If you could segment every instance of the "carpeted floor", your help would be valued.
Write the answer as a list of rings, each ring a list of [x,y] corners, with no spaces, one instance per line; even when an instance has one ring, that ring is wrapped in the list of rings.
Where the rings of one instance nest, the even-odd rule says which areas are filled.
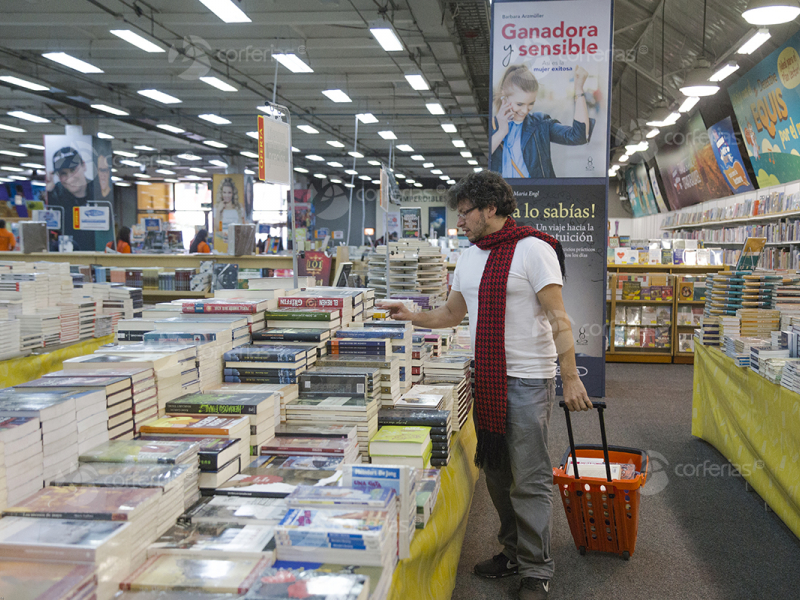
[[[560,500],[555,496],[552,553],[556,566],[550,596],[552,600],[587,598],[594,600],[616,600],[620,598],[735,600],[800,598],[800,542],[766,506],[757,494],[746,489],[744,480],[725,467],[723,475],[682,475],[698,470],[691,466],[700,465],[706,473],[716,473],[714,466],[730,464],[713,446],[691,436],[692,366],[608,364],[606,425],[609,443],[646,449],[651,455],[651,475],[641,504],[639,534],[635,553],[628,563],[614,555],[595,554],[579,555],[573,542]],[[515,599],[519,583],[518,576],[494,581],[479,578],[471,572],[474,564],[502,550],[496,539],[498,521],[482,476],[477,485],[459,565],[453,600]],[[577,443],[601,443],[595,412],[580,414],[572,420]],[[552,416],[550,438],[551,460],[558,461],[568,446],[564,414],[557,410]]]

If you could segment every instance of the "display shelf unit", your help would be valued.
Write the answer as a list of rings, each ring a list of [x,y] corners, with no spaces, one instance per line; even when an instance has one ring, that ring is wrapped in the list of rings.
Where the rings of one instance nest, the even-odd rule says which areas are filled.
[[[765,222],[792,217],[800,217],[800,210],[790,211],[730,219],[713,221],[707,221],[695,223],[689,223],[680,225],[662,226],[661,229],[667,231],[690,229],[721,228],[728,225],[758,222]]]
[[[713,273],[727,267],[720,265],[687,265],[683,264],[661,265],[644,265],[640,264],[632,265],[607,264],[607,268],[608,272],[631,273],[660,272],[671,274],[681,273],[686,274],[696,274]]]
[[[609,327],[609,348],[606,354],[606,362],[666,363],[671,363],[673,356],[673,325],[675,317],[674,301],[676,289],[672,277],[672,300],[624,299],[616,299],[616,292],[618,281],[618,274],[612,274],[609,298],[607,300],[607,311]],[[626,307],[663,306],[670,306],[670,324],[661,327],[670,326],[670,348],[647,348],[627,346],[616,347],[615,326],[625,326],[626,330],[630,327],[640,327],[616,322],[617,305]],[[634,272],[644,274],[646,270],[640,268]],[[643,327],[657,327],[654,325],[644,325]],[[668,275],[668,273],[658,273]]]

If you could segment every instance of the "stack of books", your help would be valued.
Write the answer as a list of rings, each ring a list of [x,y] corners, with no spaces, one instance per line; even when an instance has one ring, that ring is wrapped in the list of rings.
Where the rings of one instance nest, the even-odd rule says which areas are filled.
[[[20,348],[20,320],[8,318],[8,309],[2,309],[5,311],[4,318],[0,319],[0,360],[6,360],[24,355]],[[0,301],[1,306],[3,301]]]
[[[363,288],[320,286],[304,289],[301,296],[326,297],[341,297],[352,300],[352,321],[362,321],[371,318],[371,313],[374,307],[375,290],[371,288]]]
[[[430,428],[417,426],[399,426],[385,425],[370,439],[369,450],[372,464],[398,464],[407,465],[420,469],[429,468],[432,449],[432,442],[430,436]]]
[[[96,370],[64,371],[64,370],[46,374],[45,379],[55,378],[60,379],[78,377],[85,380],[98,379],[104,382],[114,378],[125,378],[130,382],[128,386],[119,385],[120,389],[107,394],[108,434],[111,440],[133,439],[135,426],[153,418],[157,415],[157,393],[153,368],[115,366],[107,364],[107,368],[101,368]],[[127,388],[130,389],[130,404],[128,401]]]
[[[769,381],[776,384],[780,384],[782,378],[782,374],[787,364],[791,362],[800,362],[800,358],[784,358],[766,358],[760,363],[759,374],[761,375]]]
[[[157,537],[156,528],[161,491],[155,489],[124,487],[77,487],[46,487],[23,501],[3,510],[4,521],[9,520],[51,521],[40,524],[42,531],[51,534],[39,541],[59,544],[77,551],[79,547],[96,543],[98,533],[103,539],[103,528],[93,529],[94,525],[125,525],[120,534],[124,552],[119,555],[136,566],[143,562],[147,545]],[[101,585],[113,594],[121,579],[127,573],[128,565],[121,566],[125,571],[108,572],[109,564],[97,563]],[[59,532],[64,533],[85,534],[59,539],[54,535]],[[77,558],[80,563],[90,556],[87,552],[84,558]],[[41,566],[43,570],[49,570],[50,564]],[[52,525],[54,529],[48,530],[47,525]]]
[[[48,482],[51,486],[101,488],[143,488],[160,490],[157,509],[157,516],[154,520],[156,535],[160,535],[175,523],[178,517],[198,499],[197,472],[190,466],[185,464],[177,465],[164,465],[141,463],[83,463],[75,470],[63,476],[57,477]]]
[[[222,368],[221,364],[223,353],[231,348],[231,342],[225,332],[194,332],[188,326],[186,331],[152,331],[144,333],[143,342],[145,346],[152,346],[154,350],[158,351],[160,346],[181,345],[194,345],[197,349],[197,358],[196,365],[198,373],[198,383],[201,391],[217,387],[222,383]]]
[[[765,340],[760,338],[726,337],[725,350],[726,355],[733,359],[737,366],[744,367],[748,367],[750,360],[750,348],[754,345],[763,345]]]
[[[119,588],[124,591],[143,592],[162,592],[165,598],[179,590],[181,594],[193,592],[219,599],[218,594],[244,594],[260,580],[259,578],[272,563],[272,558],[227,560],[188,557],[172,554],[160,554],[149,559],[120,583]]]
[[[378,403],[364,394],[356,396],[342,396],[304,397],[302,390],[298,398],[287,403],[285,411],[286,415],[285,422],[289,425],[332,424],[356,427],[359,450],[362,462],[367,462],[369,454],[369,441],[378,429]]]
[[[385,406],[393,406],[402,394],[400,378],[400,360],[398,356],[363,355],[341,354],[335,355],[331,354],[318,359],[316,364],[318,368],[365,368],[369,369],[378,368],[380,376],[380,405]]]
[[[111,598],[131,564],[130,524],[124,522],[39,518],[5,517],[0,522],[0,555],[22,561],[41,562],[40,571],[47,572],[52,561],[76,564],[87,563],[95,569],[97,578],[97,598]],[[31,597],[29,588],[28,593],[23,593],[19,598]]]
[[[700,328],[694,330],[694,341],[702,345],[709,346],[721,346],[721,329],[719,321],[719,317],[711,316],[713,317],[704,317]],[[679,350],[681,341],[680,334],[679,337]]]
[[[411,323],[387,321],[366,321],[362,324],[357,323],[348,328],[336,332],[337,338],[361,339],[367,342],[372,340],[389,339],[391,348],[391,355],[399,357],[401,391],[405,392],[411,388],[412,383],[411,372],[412,374],[413,336]],[[371,352],[368,348],[363,353]]]
[[[274,530],[272,526],[249,523],[245,524],[220,522],[214,523],[197,522],[174,525],[147,548],[147,556],[150,558],[162,555],[174,555],[178,558],[202,558],[220,560],[273,559],[273,552],[275,545],[273,537]]]
[[[452,419],[450,411],[420,409],[420,410],[398,408],[396,409],[382,409],[379,413],[379,427],[390,426],[417,426],[430,428],[430,436],[432,444],[430,462],[433,467],[442,467],[448,465],[450,456],[450,439],[452,432]]]
[[[394,490],[398,500],[398,558],[402,560],[410,557],[410,545],[416,530],[416,495],[420,473],[416,468],[402,465],[342,465],[342,487],[356,489],[369,492],[376,489],[390,489]]]
[[[449,353],[441,357],[431,358],[425,366],[424,381],[425,385],[434,385],[449,384],[453,386],[453,396],[456,407],[456,418],[453,422],[453,429],[458,432],[467,420],[472,402],[472,373],[471,369],[472,359],[467,355]]]
[[[768,309],[747,309],[743,308],[738,310],[736,314],[740,320],[740,332],[743,337],[762,337],[769,339],[771,332],[779,330],[781,315],[780,311]]]
[[[237,393],[212,391],[204,394],[190,394],[168,402],[166,408],[166,414],[171,416],[194,415],[246,416],[249,421],[249,435],[247,441],[250,447],[249,454],[257,457],[259,447],[274,437],[276,421],[276,412],[279,416],[279,395],[270,393]]]
[[[422,343],[417,344],[416,341],[412,347],[412,383],[416,385],[422,382],[424,378],[424,366],[426,362],[432,355],[431,349],[429,345]],[[415,334],[413,339],[421,338],[425,336]]]
[[[200,438],[219,438],[233,440],[238,440],[238,452],[240,459],[240,464],[248,464],[250,454],[250,421],[248,417],[238,416],[227,417],[227,416],[184,415],[180,416],[164,417],[144,423],[141,427],[141,432],[143,439],[151,439],[151,435],[176,437],[173,439]]]
[[[181,517],[180,522],[193,523],[234,523],[244,525],[260,525],[274,527],[282,520],[286,513],[288,508],[283,498],[236,497],[222,496],[207,496]]]
[[[379,489],[366,491],[345,487],[340,488],[299,486],[285,499],[289,508],[285,516],[275,530],[277,558],[284,561],[327,562],[382,567],[391,572],[396,564],[398,537],[397,523],[398,515],[395,493],[390,489]]]
[[[42,487],[43,477],[43,462],[41,433],[38,417],[0,417],[0,442],[3,447],[2,457],[5,474],[4,486],[7,504],[12,505],[26,498]]]
[[[750,355],[749,368],[759,374],[766,377],[766,359],[789,359],[789,349],[774,349],[769,345],[753,345],[750,349]]]
[[[306,309],[286,308],[280,308],[269,310],[264,313],[267,328],[301,328],[334,330],[342,327],[341,309],[335,308],[310,308]]]
[[[275,393],[281,398],[276,408],[277,412],[276,419],[276,423],[284,421],[285,415],[285,407],[288,402],[298,397],[299,392],[297,384],[238,383],[232,382],[225,382],[220,387],[209,391],[214,393],[218,392],[245,393]]]
[[[247,318],[250,333],[263,330],[266,325],[264,311],[277,308],[277,300],[264,298],[228,297],[216,297],[197,301],[181,300],[181,313],[186,314],[214,314],[241,315]]]
[[[130,463],[180,465],[187,465],[195,472],[199,467],[199,444],[188,441],[182,441],[162,440],[157,443],[147,440],[138,439],[134,440],[116,440],[110,441],[81,454],[79,458],[81,462],[98,463]]]
[[[728,270],[708,275],[706,279],[706,299],[704,311],[704,316],[730,316],[735,315],[737,310],[742,308],[742,298],[744,287],[744,276],[753,273],[749,270],[735,271]]]
[[[79,306],[76,304],[60,304],[60,344],[67,344],[79,341]]]
[[[335,486],[341,478],[341,471],[311,468],[285,468],[273,466],[271,462],[258,459],[258,466],[250,466],[210,492],[214,495],[269,498],[284,498],[292,492],[298,485],[319,486]]]
[[[18,385],[16,389],[34,392],[47,389],[64,392],[93,392],[81,396],[80,402],[76,404],[77,410],[76,417],[78,454],[109,440],[109,417],[107,403],[110,397],[114,403],[121,402],[129,407],[132,403],[130,396],[130,381],[125,378],[92,378],[72,377],[64,378],[45,377]]]
[[[310,600],[326,598],[331,597],[327,590],[336,590],[335,594],[336,600],[382,600],[386,598],[391,580],[391,571],[385,568],[354,565],[341,565],[329,563],[313,563],[293,561],[276,561],[271,568],[265,569],[252,587],[248,597],[255,599],[288,600],[296,595],[295,589],[306,590],[301,593]]]
[[[426,469],[421,472],[420,480],[416,496],[417,510],[416,525],[417,529],[422,529],[426,526],[435,507],[441,485],[441,472],[437,469]]]
[[[61,310],[58,308],[38,308],[35,314],[27,315],[24,314],[19,317],[22,336],[23,335],[35,336],[42,339],[42,346],[55,345],[60,344],[60,316]]]
[[[40,594],[40,598],[91,598],[97,596],[97,577],[94,565],[83,563],[67,563],[55,562],[49,563],[19,560],[1,560],[0,565],[0,579],[4,581],[4,593],[10,598],[22,598],[29,597],[31,590],[35,588]]]
[[[353,315],[354,305],[352,296],[326,296],[306,294],[304,291],[296,295],[286,296],[277,299],[277,307],[291,309],[338,309],[340,312],[340,317],[343,325],[353,321]]]
[[[297,383],[297,376],[316,362],[317,354],[316,347],[312,345],[287,346],[277,343],[270,345],[256,345],[241,346],[227,352],[223,355],[224,363],[224,381],[230,383],[257,383],[290,384]]]
[[[781,375],[780,384],[783,387],[797,393],[800,393],[800,361],[790,361],[785,364]]]
[[[326,343],[331,338],[331,329],[285,328],[274,328],[276,327],[257,332],[252,335],[253,345],[273,345],[277,344],[289,346],[302,346],[315,345],[317,349],[317,357],[320,358],[328,353]]]
[[[324,459],[326,468],[335,468],[341,463],[351,463],[360,462],[358,451],[358,445],[355,437],[338,439],[316,436],[306,436],[298,435],[293,437],[285,436],[275,437],[268,443],[261,445],[260,450],[260,456],[301,457],[310,457]],[[279,465],[283,468],[290,468],[284,461]],[[299,463],[304,461],[290,461]]]

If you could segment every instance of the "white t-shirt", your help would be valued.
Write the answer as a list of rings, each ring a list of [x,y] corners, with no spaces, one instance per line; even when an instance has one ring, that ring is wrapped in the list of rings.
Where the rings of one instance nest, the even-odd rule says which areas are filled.
[[[507,371],[508,376],[524,378],[550,378],[556,375],[557,350],[553,339],[551,326],[536,295],[541,289],[551,284],[563,285],[558,259],[552,247],[547,243],[534,237],[527,237],[517,243],[509,272],[507,287],[505,336]],[[490,253],[473,245],[460,256],[456,265],[452,290],[460,292],[464,297],[468,310],[472,343],[474,349],[479,308],[478,295],[482,275]]]

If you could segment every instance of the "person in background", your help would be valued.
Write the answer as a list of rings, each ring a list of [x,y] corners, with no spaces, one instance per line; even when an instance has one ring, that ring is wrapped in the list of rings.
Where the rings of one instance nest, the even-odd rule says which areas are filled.
[[[191,253],[210,253],[211,250],[206,240],[207,240],[208,233],[206,229],[200,229],[191,243],[189,251]]]
[[[125,226],[122,226],[119,231],[116,250],[119,253],[131,254],[131,250],[130,237],[131,231],[129,227]],[[107,248],[112,249],[112,242],[108,242],[106,246]]]
[[[6,221],[1,219],[0,220],[0,251],[13,251],[16,246],[16,239],[12,232],[6,229]]]
[[[555,565],[550,550],[552,511],[552,472],[548,444],[548,428],[555,396],[556,360],[560,365],[564,400],[569,410],[588,410],[593,408],[577,370],[572,329],[562,298],[565,254],[557,239],[531,227],[517,225],[512,216],[517,206],[512,187],[498,174],[487,170],[468,175],[448,191],[448,207],[457,210],[458,224],[473,245],[459,257],[452,287],[445,305],[434,310],[413,313],[402,303],[382,301],[377,305],[389,309],[392,318],[430,329],[456,327],[467,313],[475,357],[475,425],[478,438],[475,463],[483,469],[488,490],[501,522],[498,540],[504,547],[502,552],[474,566],[475,575],[493,579],[519,574],[521,578],[518,600],[547,600]]]

